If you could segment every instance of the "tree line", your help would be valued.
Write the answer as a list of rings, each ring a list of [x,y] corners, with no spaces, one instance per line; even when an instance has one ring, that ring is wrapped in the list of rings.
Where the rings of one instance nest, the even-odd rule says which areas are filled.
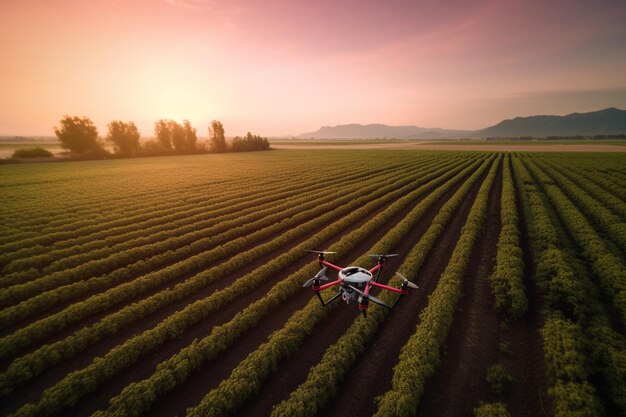
[[[234,152],[265,150],[271,149],[267,138],[249,133],[243,137],[236,136],[230,144],[226,141],[224,126],[220,121],[213,120],[209,128],[209,138],[208,143],[198,142],[197,131],[186,119],[182,123],[172,120],[159,119],[155,124],[154,133],[156,137],[143,143],[139,142],[141,136],[135,123],[116,120],[112,121],[108,124],[108,131],[103,141],[99,136],[95,124],[87,117],[82,117],[65,115],[54,129],[56,135],[61,143],[61,147],[80,157],[95,158],[104,158],[111,156],[132,157],[157,155]],[[113,146],[113,154],[105,148],[107,143]]]

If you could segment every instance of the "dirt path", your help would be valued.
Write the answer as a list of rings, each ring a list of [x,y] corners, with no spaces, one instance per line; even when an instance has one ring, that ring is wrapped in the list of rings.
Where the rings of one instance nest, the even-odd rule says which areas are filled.
[[[321,416],[362,416],[375,414],[376,408],[374,398],[386,392],[390,387],[393,370],[402,347],[414,331],[419,315],[428,303],[428,297],[436,288],[439,278],[447,265],[481,184],[488,170],[487,169],[472,188],[453,216],[443,233],[437,239],[425,262],[419,270],[417,283],[420,287],[416,296],[406,297],[387,317],[372,343],[366,348],[357,365],[347,376],[335,400]]]

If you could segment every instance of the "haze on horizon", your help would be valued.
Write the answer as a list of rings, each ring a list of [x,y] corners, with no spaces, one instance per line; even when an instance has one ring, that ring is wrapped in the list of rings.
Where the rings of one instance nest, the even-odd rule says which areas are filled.
[[[0,106],[0,135],[53,135],[52,128],[64,114],[89,116],[103,135],[110,120],[134,120],[144,136],[153,135],[154,122],[159,118],[189,119],[203,137],[212,118],[223,121],[228,136],[250,131],[267,136],[303,133],[327,125],[354,123],[379,123],[455,129],[479,129],[516,116],[593,111],[612,106],[626,109],[626,2],[619,0],[498,1],[494,0],[443,1],[351,1],[126,0],[3,0],[0,4],[0,88],[4,94]]]

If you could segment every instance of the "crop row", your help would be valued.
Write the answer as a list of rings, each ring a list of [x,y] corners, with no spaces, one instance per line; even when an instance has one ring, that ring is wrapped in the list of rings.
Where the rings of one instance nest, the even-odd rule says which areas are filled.
[[[205,184],[201,188],[195,187],[188,189],[171,189],[155,190],[148,195],[134,194],[129,190],[125,193],[123,198],[115,200],[112,196],[108,196],[106,192],[109,188],[100,191],[97,201],[90,202],[83,207],[78,207],[66,201],[64,209],[57,212],[46,207],[39,207],[23,221],[16,218],[19,214],[11,215],[15,222],[14,227],[18,227],[26,233],[31,229],[37,232],[32,239],[19,238],[15,235],[1,246],[4,253],[26,245],[49,244],[64,237],[70,238],[72,233],[78,234],[81,228],[82,235],[104,229],[102,224],[109,224],[109,227],[128,224],[129,220],[143,220],[141,216],[149,213],[155,216],[174,213],[181,201],[185,201],[202,196],[200,201],[219,202],[219,197],[224,195],[230,198],[236,195],[229,189],[238,188],[247,189],[246,186],[253,187],[257,184],[254,180],[243,181],[235,187],[224,184]],[[284,172],[278,179],[284,181],[289,179],[289,172]],[[55,236],[54,240],[45,236],[57,232],[66,232]],[[33,223],[31,227],[24,226],[24,222]],[[110,199],[114,200],[116,204],[112,207]],[[38,213],[46,213],[46,216],[39,216]],[[273,188],[279,184],[274,184],[268,188]],[[134,213],[130,217],[127,213]],[[24,210],[23,204],[19,207]],[[257,190],[262,192],[262,187]]]
[[[512,177],[510,156],[508,154],[503,162],[502,190],[500,206],[501,220],[501,228],[497,245],[496,264],[493,273],[490,277],[491,286],[495,299],[495,309],[512,320],[519,319],[528,310],[528,300],[525,293],[523,252],[520,246],[519,218],[516,205],[515,188]]]
[[[254,286],[281,270],[287,259],[303,256],[298,251],[309,245],[322,242],[322,233],[326,239],[341,232],[345,223],[356,220],[374,209],[380,200],[390,201],[406,193],[406,189],[388,193],[388,187],[382,187],[383,196],[354,211],[341,221],[328,226],[321,234],[300,245],[289,253],[277,258],[245,277],[241,278],[228,288],[187,306],[182,310],[169,317],[154,328],[119,345],[102,358],[98,358],[87,367],[70,374],[54,386],[45,391],[40,401],[36,404],[28,404],[20,409],[16,415],[29,415],[53,412],[61,407],[72,404],[85,394],[95,389],[98,385],[132,364],[141,356],[154,349],[166,341],[179,336],[186,328],[202,319],[229,300],[240,294],[251,290]],[[293,276],[281,282],[260,300],[254,303],[238,314],[227,324],[213,328],[212,334],[219,334],[218,342],[211,349],[226,346],[228,342],[255,323],[277,303],[284,300],[297,289],[303,278],[300,274],[295,274],[298,279],[297,283]],[[360,228],[349,235],[354,239],[349,240],[345,245],[355,245],[379,226],[383,220],[392,216],[399,204],[398,202],[379,214]],[[437,184],[439,175],[435,173],[428,183],[419,189],[431,188]],[[415,191],[397,201],[405,201],[408,197],[415,198]],[[313,267],[304,268],[310,270],[307,275],[313,272]]]
[[[48,290],[80,280],[71,287],[58,288],[70,297],[81,293],[75,289],[82,288],[83,292],[92,291],[122,280],[128,280],[134,276],[157,269],[162,266],[207,250],[227,241],[243,236],[253,231],[273,224],[291,216],[296,213],[308,210],[329,198],[318,193],[316,200],[303,194],[298,198],[285,201],[277,205],[275,201],[248,209],[251,213],[242,212],[239,216],[231,214],[213,219],[210,223],[212,227],[203,228],[201,224],[191,224],[176,232],[172,232],[173,236],[159,242],[141,245],[137,242],[129,246],[123,243],[124,249],[117,245],[107,250],[111,254],[103,259],[93,259],[92,253],[85,253],[78,256],[85,261],[77,267],[67,270],[62,270],[36,280],[0,291],[0,306],[15,303],[44,291],[43,297],[53,300],[60,299],[59,291],[53,292]],[[29,300],[31,305],[44,306],[44,301],[38,298]],[[99,277],[88,281],[83,281],[90,277]],[[117,273],[106,275],[117,268]],[[25,309],[20,304],[17,309]]]
[[[108,246],[128,240],[127,233],[132,232],[144,236],[157,230],[169,230],[166,226],[172,224],[172,229],[177,221],[189,222],[235,212],[241,209],[255,207],[251,203],[258,198],[262,198],[266,202],[272,201],[292,195],[298,190],[307,191],[322,188],[318,181],[310,180],[305,183],[300,182],[287,187],[293,180],[286,176],[281,182],[252,193],[244,185],[217,195],[214,191],[203,200],[190,202],[182,195],[166,209],[161,208],[155,210],[154,201],[145,202],[142,210],[130,207],[128,209],[133,215],[107,221],[99,215],[97,224],[81,229],[76,232],[63,232],[42,234],[33,239],[28,239],[21,242],[22,249],[12,253],[5,249],[5,254],[0,257],[0,264],[5,264],[11,261],[17,261],[17,264],[8,269],[4,268],[2,272],[11,272],[27,266],[41,268],[38,263],[28,257],[38,254],[44,256],[43,261],[50,260],[54,255],[69,256],[66,252],[54,252],[54,249],[73,249],[73,254],[90,250],[89,246],[83,249],[86,244],[98,247],[100,240]],[[343,179],[347,181],[357,179],[360,171]],[[247,190],[245,200],[242,201],[242,190]],[[180,201],[186,201],[183,206]]]
[[[301,291],[299,284],[305,279],[316,272],[316,265],[311,265],[302,271],[293,274],[274,289],[263,299],[247,308],[230,323],[215,329],[208,337],[184,349],[176,355],[159,365],[156,372],[148,379],[129,386],[117,397],[111,400],[111,408],[106,412],[115,415],[134,414],[148,409],[154,397],[169,391],[175,386],[184,383],[201,364],[215,357],[229,345],[215,344],[220,338],[221,330],[240,326],[236,322],[253,316],[254,323],[260,319],[255,311],[263,307],[261,315],[267,314],[268,308],[261,306],[269,304],[276,305],[296,291]],[[311,333],[315,325],[336,306],[332,305],[321,309],[316,298],[303,309],[293,314],[283,328],[273,333],[269,342],[263,346],[242,363],[258,360],[263,362],[254,366],[254,374],[248,374],[252,385],[258,388],[260,381],[254,381],[256,376],[265,374],[278,363],[280,352],[296,350],[304,336]],[[418,204],[405,219],[384,235],[379,243],[373,250],[379,250],[392,247],[402,239],[408,231],[408,226],[417,222],[426,208],[434,203],[452,183],[456,182],[474,168],[474,164],[457,174],[447,173],[441,177],[448,181]],[[367,225],[369,230],[358,230],[349,234],[329,248],[342,253],[349,252],[355,245],[355,239],[362,239],[375,230],[396,212],[411,202],[416,196],[427,190],[421,187],[399,200],[385,212],[381,213]],[[229,397],[238,399],[232,406],[241,402],[245,394],[240,391],[231,391]],[[360,257],[355,263],[367,262],[367,257]],[[234,343],[235,337],[230,336],[227,344]],[[245,330],[237,330],[237,335]]]
[[[318,414],[336,395],[345,376],[355,364],[367,345],[371,342],[387,314],[388,310],[377,308],[371,311],[366,320],[356,319],[341,338],[327,349],[319,363],[311,369],[305,382],[292,392],[287,399],[276,406],[272,414],[276,417],[283,416],[313,416]],[[410,276],[415,277],[437,238],[445,228],[454,213],[467,196],[470,190],[483,174],[491,161],[485,161],[445,204],[436,216],[428,230],[417,245],[412,248],[399,269]],[[225,411],[218,408],[224,401],[220,401],[218,395],[224,396],[227,391],[235,391],[247,379],[254,379],[254,375],[244,378],[246,367],[242,367],[231,374],[231,381],[222,383],[218,389],[217,395],[207,396],[201,405],[195,415],[202,415],[212,409],[211,415],[220,415]],[[382,292],[379,298],[391,305],[396,295],[388,292]],[[389,285],[398,286],[402,281],[395,277],[390,280]],[[247,370],[252,369],[255,364],[248,364]],[[384,251],[391,248],[380,248]]]
[[[295,201],[286,201],[279,205],[271,204],[267,207],[260,206],[253,213],[227,221],[217,222],[216,226],[206,229],[196,229],[192,227],[186,235],[171,238],[155,244],[140,246],[126,251],[117,253],[101,261],[92,261],[71,270],[63,271],[18,287],[12,287],[2,292],[2,301],[12,295],[11,301],[15,302],[18,296],[24,298],[32,292],[57,286],[58,288],[44,292],[12,307],[3,309],[0,313],[0,326],[6,326],[29,317],[61,302],[127,281],[132,284],[131,278],[157,271],[168,264],[175,268],[181,263],[194,266],[168,275],[172,279],[178,279],[183,272],[188,275],[194,271],[214,263],[224,257],[238,252],[245,246],[252,244],[293,225],[311,218],[324,210],[332,210],[360,192],[360,190],[345,196],[341,190],[312,199],[305,194]],[[140,278],[159,285],[165,283],[163,279]],[[376,185],[371,185],[366,191],[372,191]],[[121,302],[123,297],[115,300]],[[60,286],[63,282],[69,285]],[[87,260],[90,254],[85,254]],[[81,278],[95,276],[89,279]]]
[[[626,223],[622,222],[620,218],[614,214],[597,200],[586,192],[586,190],[566,177],[550,166],[544,163],[541,160],[536,162],[539,168],[543,170],[564,193],[595,226],[605,233],[607,237],[621,248],[626,248]],[[622,201],[617,207],[626,207]]]
[[[585,258],[590,262],[594,275],[598,278],[603,289],[610,298],[620,315],[622,323],[626,323],[626,269],[619,258],[609,249],[604,241],[590,224],[585,217],[567,197],[561,189],[535,164],[529,164],[529,169],[538,182],[542,184],[547,196],[554,206],[569,232],[580,247]]]
[[[407,416],[415,414],[428,379],[433,375],[439,362],[440,350],[447,337],[448,331],[452,323],[456,306],[460,298],[463,278],[470,263],[473,249],[485,222],[490,190],[494,183],[501,157],[500,153],[497,163],[493,164],[489,173],[478,192],[451,258],[434,291],[430,297],[428,305],[420,314],[420,320],[414,332],[403,347],[399,356],[399,361],[393,369],[392,388],[380,397],[376,416]]]
[[[384,187],[379,187],[372,195],[354,199],[354,204],[345,205],[348,215],[341,220],[330,225],[317,235],[300,244],[296,249],[272,260],[260,268],[241,278],[234,284],[225,289],[192,304],[167,319],[156,327],[116,348],[107,355],[107,362],[114,364],[120,361],[130,352],[135,357],[152,349],[175,335],[170,333],[170,328],[183,329],[195,323],[222,305],[240,295],[248,292],[261,283],[301,256],[296,250],[316,246],[382,205],[407,192],[411,184],[395,190],[396,185],[391,184]],[[206,273],[196,276],[193,281],[184,285],[180,284],[173,289],[163,292],[134,305],[129,306],[106,318],[97,325],[78,332],[73,336],[65,340],[43,348],[14,362],[7,373],[0,377],[3,382],[2,387],[11,387],[20,376],[28,378],[29,374],[41,372],[40,368],[49,366],[59,361],[57,357],[64,357],[67,350],[83,349],[90,343],[114,332],[121,326],[134,321],[161,306],[166,305],[197,290],[198,284],[224,269],[224,264],[217,268],[213,268]],[[284,243],[280,238],[263,246],[281,247]],[[420,181],[426,182],[435,178],[442,172],[436,172]],[[320,217],[322,224],[327,223],[328,213]],[[88,369],[72,375],[89,375]],[[102,363],[96,362],[90,368],[102,366]],[[416,179],[408,177],[409,184]],[[279,284],[278,288],[283,288],[285,284]],[[275,294],[280,294],[277,290],[273,290]]]
[[[323,218],[319,217],[299,226],[298,230],[302,233],[320,226],[330,219],[355,207],[354,196],[361,193],[357,191],[320,205],[308,212],[299,213],[289,219],[217,247],[213,250],[199,254],[161,270],[155,271],[91,297],[86,300],[72,305],[68,308],[56,314],[34,323],[0,340],[0,358],[17,352],[25,347],[70,324],[81,320],[89,315],[136,296],[154,287],[186,275],[204,265],[208,265],[228,254],[236,254],[243,247],[272,235],[275,231],[285,229],[285,224],[298,225],[299,221],[325,213]],[[214,281],[241,266],[285,243],[299,235],[285,234],[283,238],[261,245],[253,250],[238,254],[227,262],[226,267],[212,268],[194,276],[192,280],[177,288],[176,297],[168,296],[167,300],[179,299]],[[364,193],[377,192],[379,196],[379,179],[374,179],[364,185]],[[137,306],[141,310],[142,303],[151,306],[147,311],[153,311],[157,304],[155,300],[163,301],[158,294],[145,300]],[[402,178],[399,182],[407,188],[412,186],[411,181],[419,176],[411,178]],[[126,270],[118,270],[122,277],[126,275]],[[299,211],[295,207],[294,212]]]
[[[581,170],[574,167],[560,166],[557,167],[554,163],[550,165],[557,169],[560,169],[561,173],[585,190],[588,193],[598,202],[605,205],[609,209],[616,215],[620,216],[622,221],[626,220],[626,204],[623,203],[626,199],[626,193],[620,198],[616,193],[606,189],[597,184],[603,183],[597,178],[585,173]]]
[[[513,159],[520,199],[528,222],[528,229],[535,261],[533,277],[543,293],[546,321],[541,331],[544,347],[544,356],[550,384],[549,393],[553,399],[556,416],[577,415],[601,415],[598,397],[592,385],[589,368],[593,369],[596,377],[601,379],[613,400],[624,413],[626,409],[626,389],[622,374],[626,374],[626,353],[623,337],[611,329],[598,292],[585,271],[584,265],[576,259],[564,231],[558,225],[558,220],[550,208],[550,204],[545,195],[537,186],[520,160]],[[581,359],[589,357],[589,364]],[[592,354],[588,355],[589,348]]]

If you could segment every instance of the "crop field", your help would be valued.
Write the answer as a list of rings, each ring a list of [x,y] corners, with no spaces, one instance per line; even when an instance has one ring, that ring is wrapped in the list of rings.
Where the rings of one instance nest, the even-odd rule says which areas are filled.
[[[0,416],[495,416],[505,408],[511,416],[626,416],[626,153],[553,153],[340,149],[318,149],[0,166]],[[309,249],[336,251],[326,259],[336,265],[374,267],[370,253],[399,253],[385,264],[380,282],[399,287],[398,270],[418,285],[390,311],[373,304],[364,319],[355,305],[338,301],[324,308],[311,290],[301,286],[320,269]],[[385,291],[373,294],[391,304],[396,294]],[[337,290],[323,291],[326,300]]]

